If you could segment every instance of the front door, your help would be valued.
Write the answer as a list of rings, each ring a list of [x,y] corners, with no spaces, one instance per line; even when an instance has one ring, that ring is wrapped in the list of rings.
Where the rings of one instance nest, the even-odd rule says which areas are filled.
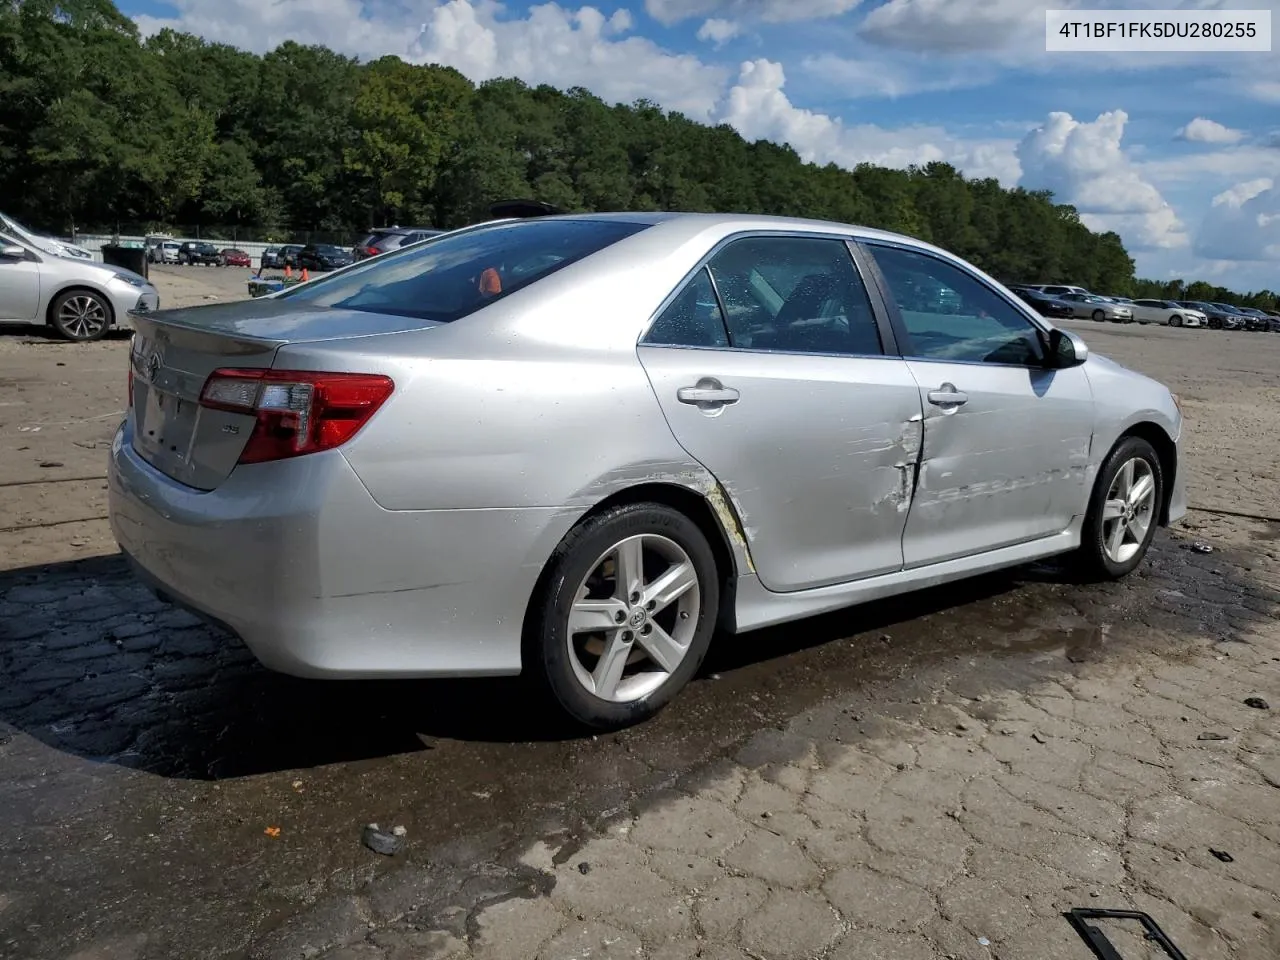
[[[40,264],[27,256],[25,249],[22,257],[12,257],[0,256],[0,320],[36,322],[39,308],[41,287]],[[0,235],[0,248],[13,245],[12,241]]]
[[[868,244],[882,275],[891,310],[896,308],[899,342],[909,368],[919,386],[925,417],[921,464],[903,540],[904,566],[914,568],[1050,536],[1064,531],[1086,507],[1088,468],[1094,416],[1091,388],[1084,368],[1046,369],[1040,330],[1021,310],[971,272],[932,254],[887,244]]]
[[[901,358],[886,355],[863,281],[844,241],[817,237],[753,236],[731,241],[691,278],[653,324],[638,351],[674,435],[687,452],[706,467],[726,489],[739,512],[759,578],[767,589],[784,593],[901,570],[902,537],[921,434],[921,401],[916,383]]]

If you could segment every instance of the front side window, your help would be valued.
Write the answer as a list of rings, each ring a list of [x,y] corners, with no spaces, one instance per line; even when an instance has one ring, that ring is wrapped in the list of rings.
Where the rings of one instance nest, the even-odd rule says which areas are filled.
[[[1042,364],[1043,348],[1038,330],[1034,324],[983,282],[957,267],[930,255],[894,247],[875,245],[871,246],[911,340],[911,354],[921,358],[957,362],[979,362],[1036,366]]]
[[[707,265],[720,296],[731,346],[742,349],[851,355],[881,355],[883,350],[868,294],[845,243],[836,239],[788,237],[754,237],[733,241],[717,253]]]
[[[614,220],[575,220],[545,219],[496,224],[444,235],[430,243],[393,252],[363,261],[360,266],[302,285],[280,295],[279,299],[328,307],[415,317],[437,322],[455,321],[552,273],[645,229],[648,225]]]

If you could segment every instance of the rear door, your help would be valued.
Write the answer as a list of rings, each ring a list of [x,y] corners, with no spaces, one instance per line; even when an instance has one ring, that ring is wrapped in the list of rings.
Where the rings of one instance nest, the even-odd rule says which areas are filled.
[[[1131,305],[1133,311],[1134,319],[1139,322],[1154,323],[1163,323],[1167,322],[1169,312],[1161,301],[1143,299],[1133,301]]]
[[[36,320],[39,310],[41,286],[40,263],[25,251],[22,257],[0,257],[0,321],[14,321],[31,322]],[[0,235],[0,247],[15,245],[9,238]]]
[[[909,569],[1047,537],[1067,529],[1084,507],[1094,412],[1091,388],[1084,368],[1046,369],[1040,329],[1021,309],[971,272],[950,261],[918,249],[888,243],[868,242],[906,363],[918,384],[925,418],[921,465],[903,539],[904,564]]]
[[[715,475],[738,509],[761,583],[770,590],[784,593],[901,570],[901,541],[921,434],[921,406],[918,387],[895,349],[887,322],[881,323],[847,243],[835,237],[767,235],[738,238],[723,245],[692,275],[653,322],[638,351],[674,435],[687,452]]]

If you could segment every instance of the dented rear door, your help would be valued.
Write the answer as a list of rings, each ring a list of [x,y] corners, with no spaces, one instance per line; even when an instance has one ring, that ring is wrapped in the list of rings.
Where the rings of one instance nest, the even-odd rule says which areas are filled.
[[[771,591],[787,592],[900,571],[903,561],[901,545],[921,431],[920,391],[901,358],[869,358],[640,346],[640,356],[675,437],[688,453],[709,469],[726,490],[740,515],[760,581]],[[735,401],[718,406],[711,400],[698,404],[688,388],[733,391]]]

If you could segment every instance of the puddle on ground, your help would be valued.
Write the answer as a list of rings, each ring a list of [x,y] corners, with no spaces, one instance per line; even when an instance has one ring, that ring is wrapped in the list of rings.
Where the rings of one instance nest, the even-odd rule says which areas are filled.
[[[1073,663],[1087,662],[1100,658],[1110,629],[1109,625],[1099,626],[1082,621],[1070,622],[1059,621],[1051,625],[1031,624],[1012,628],[1000,638],[995,646],[996,652],[1006,652],[1013,655],[1030,655],[1033,663],[1064,659]]]

